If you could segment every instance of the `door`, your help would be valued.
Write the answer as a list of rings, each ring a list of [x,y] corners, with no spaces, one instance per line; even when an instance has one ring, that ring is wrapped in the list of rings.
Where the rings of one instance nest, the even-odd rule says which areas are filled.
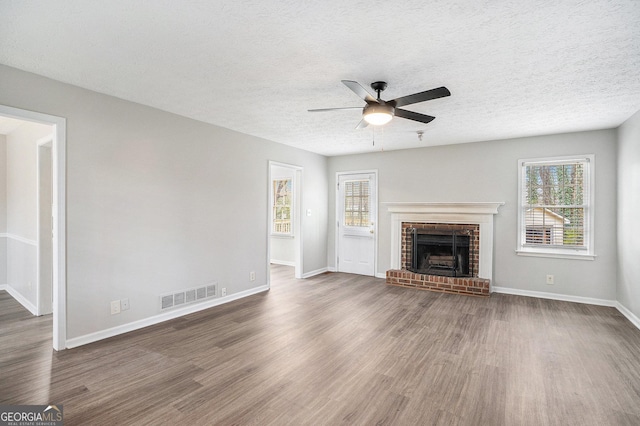
[[[377,211],[377,181],[375,172],[366,172],[368,173],[338,174],[337,206],[338,210],[338,246],[337,271],[364,275],[375,276],[375,258]]]

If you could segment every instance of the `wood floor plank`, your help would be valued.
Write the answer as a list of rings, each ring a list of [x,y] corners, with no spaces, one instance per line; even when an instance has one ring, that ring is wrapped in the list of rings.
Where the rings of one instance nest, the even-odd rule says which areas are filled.
[[[614,308],[499,294],[484,299],[386,286],[381,279],[332,272],[304,280],[296,280],[290,267],[272,265],[272,290],[79,348],[55,353],[51,348],[51,317],[34,317],[6,293],[0,290],[0,404],[64,404],[65,424],[322,425],[346,424],[353,425],[635,425],[640,424],[640,332]]]

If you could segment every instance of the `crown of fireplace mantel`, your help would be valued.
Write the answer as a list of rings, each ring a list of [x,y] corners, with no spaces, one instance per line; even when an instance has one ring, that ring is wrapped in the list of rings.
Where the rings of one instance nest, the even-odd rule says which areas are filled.
[[[506,203],[502,202],[384,202],[380,204],[385,206],[390,213],[444,213],[467,214],[490,214],[494,215],[498,213],[498,208]]]
[[[446,223],[453,224],[457,223],[480,224],[480,236],[479,247],[480,253],[478,277],[492,280],[493,248],[493,223],[494,215],[498,214],[498,208],[506,203],[503,202],[383,202],[382,204],[391,214],[391,269],[401,269],[401,239],[403,222],[440,223]]]

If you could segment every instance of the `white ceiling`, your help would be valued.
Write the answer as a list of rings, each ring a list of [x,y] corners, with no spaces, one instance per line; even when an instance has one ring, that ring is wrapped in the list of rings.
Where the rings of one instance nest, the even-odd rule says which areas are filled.
[[[327,155],[387,150],[616,127],[640,109],[640,0],[560,0],[360,1],[331,0],[308,2],[298,0],[134,1],[126,0],[0,1],[0,63],[115,96],[285,144]],[[341,79],[357,80],[367,87],[371,81],[386,80],[390,85],[381,98],[390,99],[445,85],[453,95],[405,108],[438,117],[428,126],[399,118],[375,132],[376,147],[372,145],[373,128],[354,130],[362,114],[357,110],[309,114],[306,109],[363,105],[362,101],[340,83]],[[424,130],[423,141],[418,141],[417,130]]]

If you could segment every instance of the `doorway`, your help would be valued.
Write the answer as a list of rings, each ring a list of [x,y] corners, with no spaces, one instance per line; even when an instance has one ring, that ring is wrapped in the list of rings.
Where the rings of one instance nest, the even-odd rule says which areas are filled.
[[[66,160],[66,120],[63,118],[31,111],[0,105],[0,116],[18,120],[51,126],[52,135],[39,141],[37,148],[37,160],[36,171],[38,175],[36,182],[38,203],[49,204],[50,208],[43,206],[47,211],[41,214],[35,213],[35,221],[39,231],[34,245],[38,246],[36,256],[41,259],[35,262],[37,266],[36,278],[37,284],[37,292],[35,313],[40,315],[51,311],[53,319],[53,349],[62,350],[66,345],[66,237],[65,218],[66,180],[65,176]],[[39,246],[40,238],[50,238],[51,244],[41,252]],[[40,282],[41,277],[50,283],[49,289],[40,289]],[[46,255],[50,258],[49,262],[40,263]],[[41,228],[41,220],[49,222]],[[44,201],[47,197],[51,201]]]
[[[267,253],[269,265],[273,264],[280,265],[293,266],[295,278],[302,278],[303,263],[302,250],[302,195],[303,167],[273,161],[269,161],[268,181],[269,185],[268,216],[268,249]],[[267,277],[271,277],[268,272]]]
[[[337,183],[336,202],[337,232],[336,245],[336,271],[371,276],[375,276],[377,252],[377,171],[346,172],[338,172],[336,178]]]

